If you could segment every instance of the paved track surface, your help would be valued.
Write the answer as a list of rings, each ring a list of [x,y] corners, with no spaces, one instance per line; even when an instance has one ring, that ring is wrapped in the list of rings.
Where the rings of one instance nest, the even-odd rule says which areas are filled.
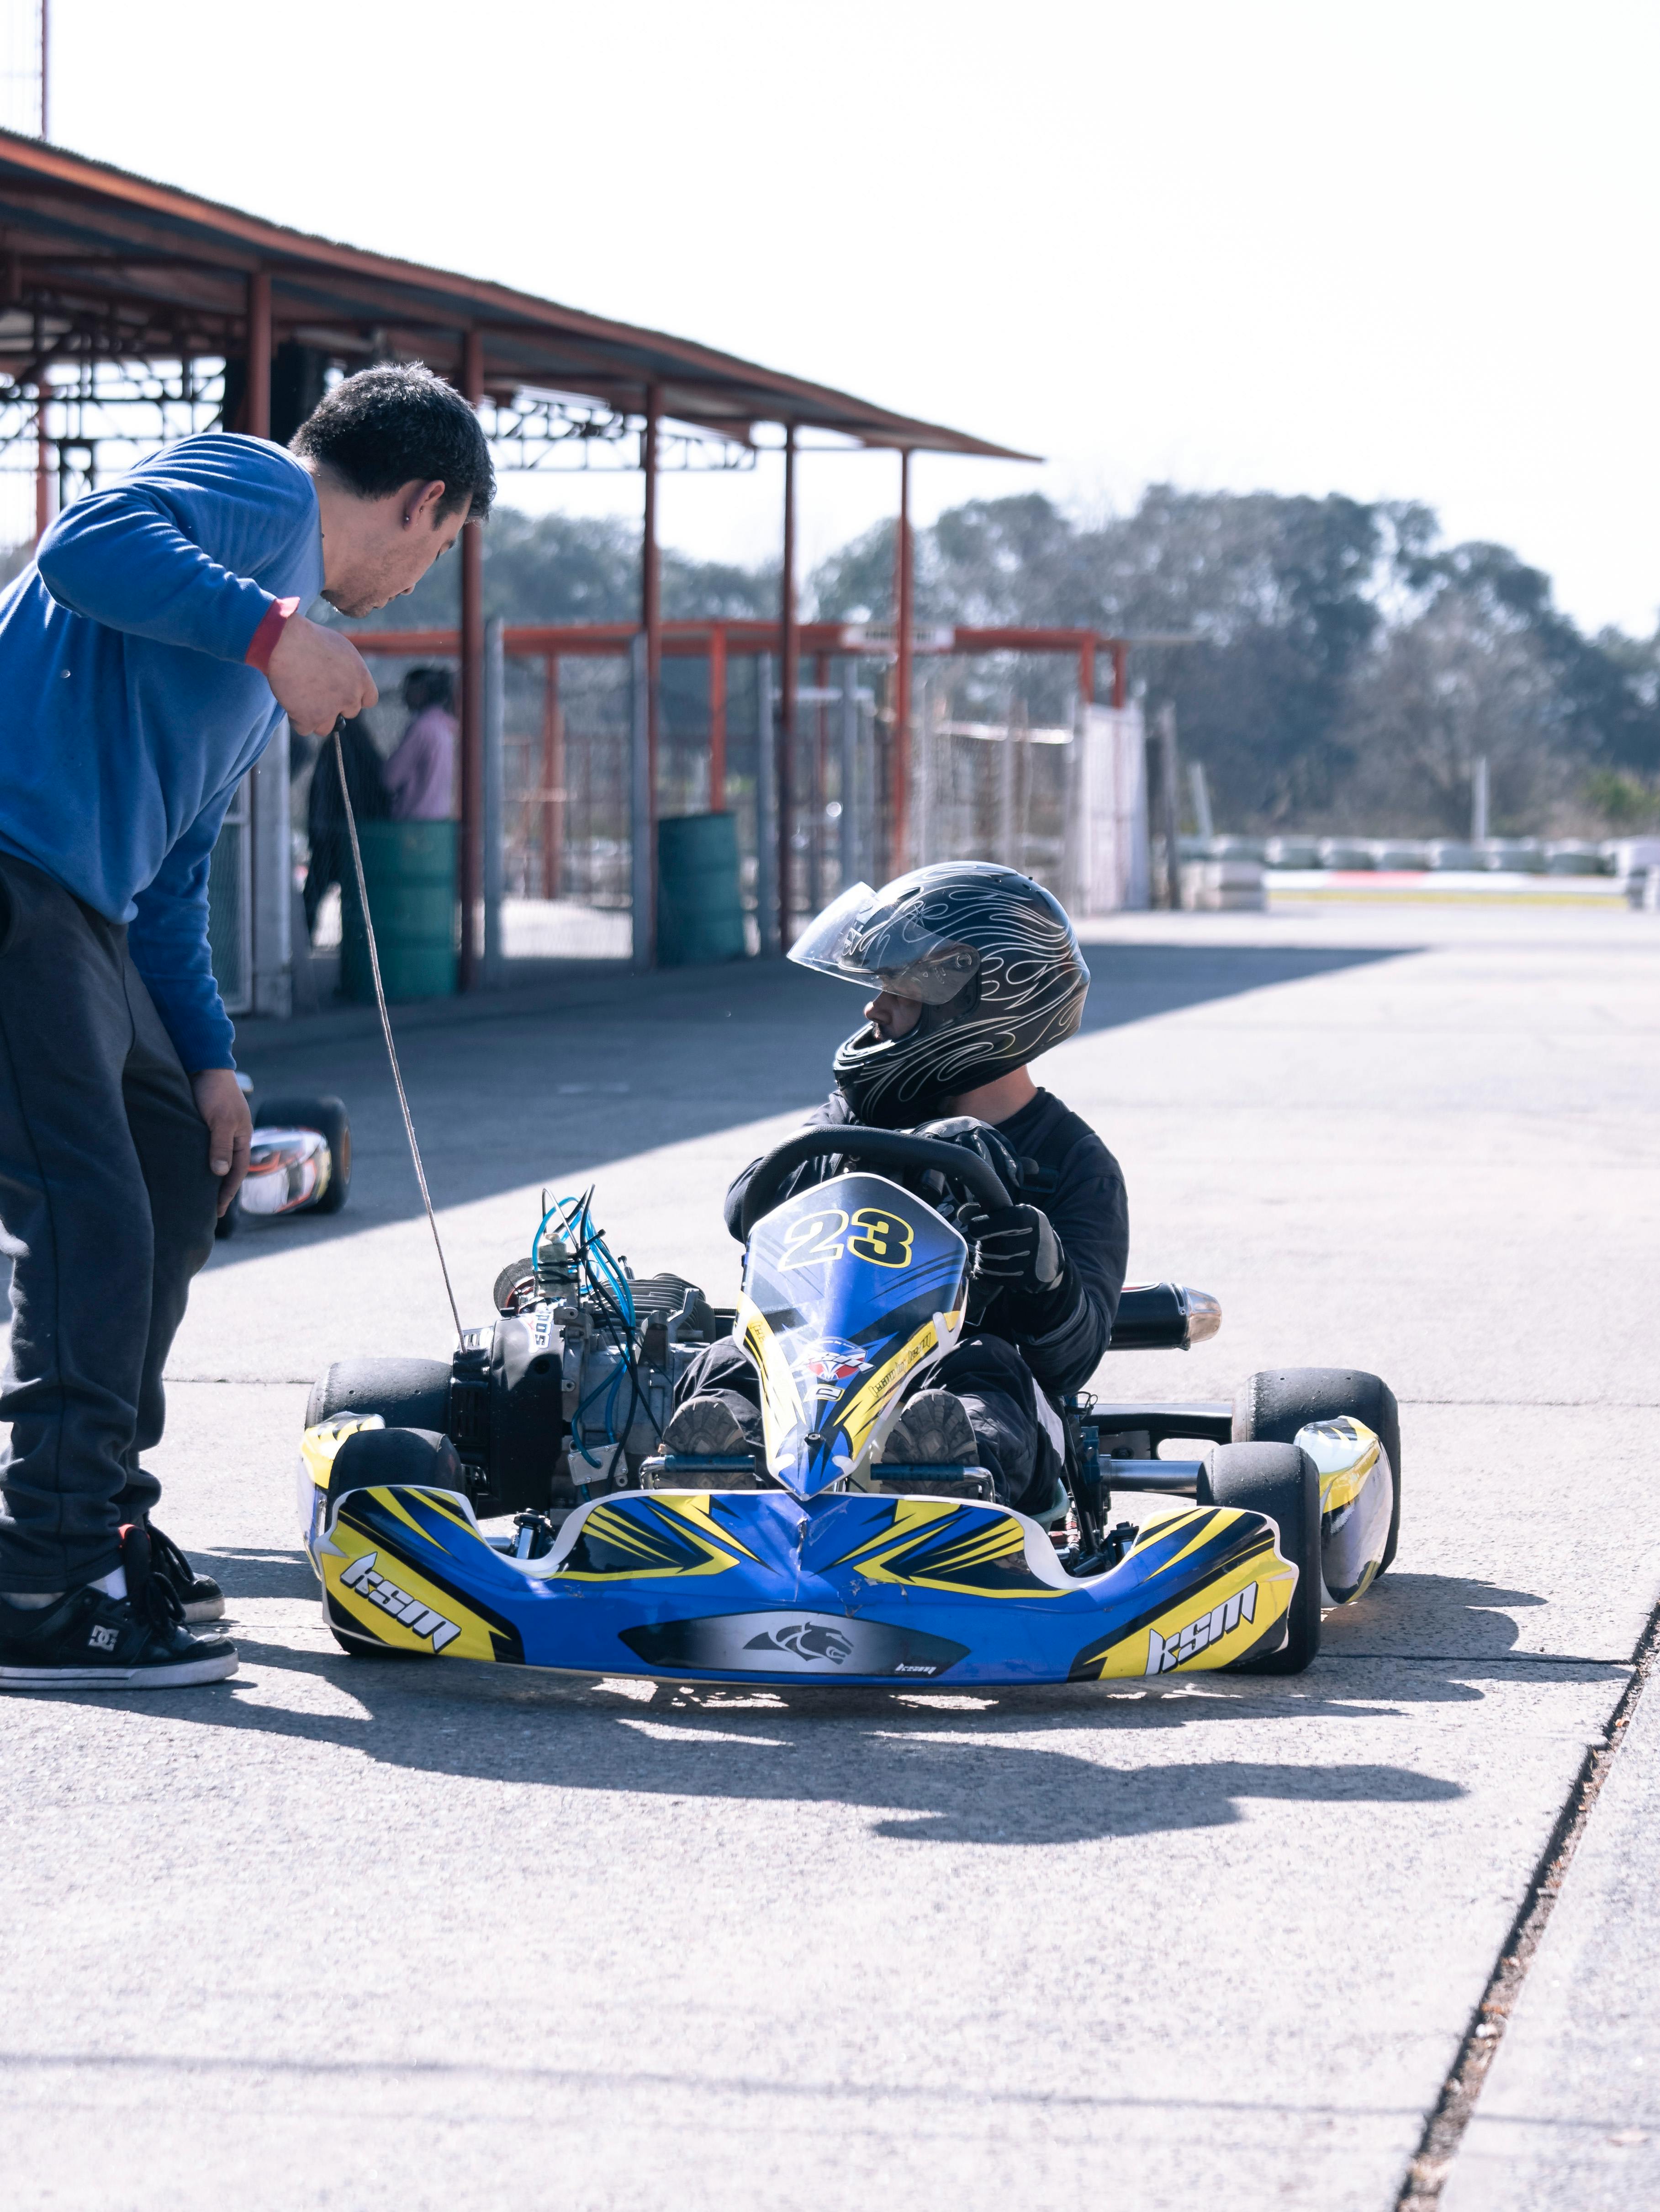
[[[444,1350],[446,1316],[373,1036],[353,1018],[245,1040],[261,1087],[342,1090],[360,1135],[353,1206],[339,1220],[252,1229],[215,1253],[176,1349],[161,1520],[226,1582],[245,1662],[233,1683],[174,1695],[13,1698],[0,1715],[4,1815],[0,2120],[9,2202],[130,2212],[709,2208],[1263,2207],[1388,2212],[1589,1744],[1601,1741],[1660,1586],[1657,1310],[1660,933],[1641,915],[1282,914],[1103,925],[1090,1030],[1042,1072],[1114,1145],[1130,1179],[1136,1273],[1178,1275],[1221,1295],[1225,1331],[1191,1358],[1118,1357],[1101,1378],[1113,1394],[1222,1395],[1251,1366],[1293,1361],[1373,1366],[1402,1397],[1407,1510],[1398,1565],[1301,1678],[979,1695],[694,1691],[346,1660],[324,1632],[293,1528],[293,1450],[311,1376],[349,1350]],[[818,980],[751,969],[645,981],[592,977],[490,1018],[407,1025],[406,1064],[466,1316],[483,1318],[496,1268],[527,1247],[540,1187],[598,1182],[597,1212],[639,1269],[674,1268],[730,1297],[736,1259],[717,1215],[726,1176],[811,1102],[857,1000]],[[1445,2200],[1451,2209],[1653,2202],[1655,2118],[1650,2075],[1606,2054],[1660,2063],[1626,1916],[1653,1894],[1655,1715],[1640,1704]]]
[[[1660,2203],[1660,2040],[1654,2020],[1660,1972],[1660,1693],[1651,1685],[1637,1705],[1556,1905],[1443,2198],[1446,2212],[1651,2212]]]

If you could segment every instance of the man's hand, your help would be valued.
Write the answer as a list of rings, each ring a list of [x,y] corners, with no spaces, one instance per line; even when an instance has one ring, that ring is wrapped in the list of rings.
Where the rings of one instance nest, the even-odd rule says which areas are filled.
[[[197,1110],[208,1129],[208,1155],[210,1171],[221,1180],[217,1211],[222,1218],[248,1170],[252,1123],[248,1105],[233,1070],[210,1069],[196,1073],[190,1078]]]
[[[288,620],[270,655],[267,673],[272,691],[288,715],[293,730],[308,736],[327,737],[340,716],[352,718],[376,702],[379,691],[365,662],[347,637],[296,613]]]
[[[972,1204],[959,1209],[954,1225],[973,1249],[974,1279],[990,1288],[1040,1294],[1051,1291],[1062,1280],[1066,1258],[1047,1214],[1027,1203],[991,1211]]]

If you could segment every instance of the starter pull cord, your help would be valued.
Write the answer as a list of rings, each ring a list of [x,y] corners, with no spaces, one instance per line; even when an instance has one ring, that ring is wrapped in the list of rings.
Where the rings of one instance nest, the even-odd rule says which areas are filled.
[[[465,1340],[394,1042],[370,912],[357,827],[348,788],[343,754],[342,735],[346,717],[338,717],[331,734],[379,1018],[415,1170],[453,1318],[458,1345],[464,1349]]]

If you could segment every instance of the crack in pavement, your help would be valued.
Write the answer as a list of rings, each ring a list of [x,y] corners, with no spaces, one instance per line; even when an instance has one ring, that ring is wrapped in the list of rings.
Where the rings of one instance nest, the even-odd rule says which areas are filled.
[[[1397,2195],[1394,2212],[1435,2212],[1518,2000],[1601,1793],[1641,1696],[1660,1658],[1660,1604],[1656,1605],[1633,1656],[1632,1677],[1605,1727],[1602,1741],[1590,1746],[1547,1844],[1444,2084]]]

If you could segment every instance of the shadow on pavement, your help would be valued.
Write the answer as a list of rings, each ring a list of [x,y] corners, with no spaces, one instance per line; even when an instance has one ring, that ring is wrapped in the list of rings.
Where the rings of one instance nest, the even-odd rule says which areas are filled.
[[[1462,1796],[1458,1784],[1403,1765],[1348,1759],[1303,1764],[1221,1758],[1122,1764],[1125,1738],[1233,1722],[1390,1718],[1419,1704],[1482,1702],[1495,1656],[1534,1682],[1625,1679],[1621,1665],[1506,1652],[1515,1632],[1491,1607],[1541,1603],[1535,1595],[1461,1577],[1401,1577],[1394,1586],[1437,1613],[1449,1638],[1475,1617],[1496,1627],[1491,1642],[1461,1656],[1330,1651],[1294,1679],[1200,1674],[1167,1684],[1057,1685],[1011,1691],[649,1683],[584,1678],[436,1661],[377,1662],[268,1640],[257,1625],[234,1624],[238,1600],[314,1598],[316,1585],[301,1556],[269,1548],[201,1553],[226,1583],[234,1637],[255,1674],[207,1691],[97,1700],[216,1729],[349,1747],[391,1769],[458,1778],[666,1796],[844,1804],[869,1810],[875,1833],[897,1838],[1033,1846],[1228,1825],[1245,1802],[1438,1803]],[[347,1716],[279,1702],[285,1677],[327,1682],[359,1708]],[[1112,1743],[1119,1764],[1080,1755],[1077,1740],[1086,1729]]]
[[[348,1717],[258,1702],[233,1682],[208,1691],[98,1700],[214,1728],[349,1748],[393,1769],[521,1785],[700,1799],[847,1805],[878,1814],[871,1832],[890,1838],[1036,1846],[1226,1826],[1239,1820],[1241,1802],[1440,1803],[1464,1795],[1460,1784],[1394,1765],[1354,1761],[1303,1764],[1221,1759],[1123,1767],[1032,1741],[1034,1734],[1065,1732],[1069,1745],[1090,1723],[1121,1740],[1124,1725],[1180,1726],[1197,1715],[1160,1698],[1118,1699],[1092,1692],[974,1694],[926,1710],[888,1692],[762,1692],[657,1686],[650,1698],[548,1677],[521,1677],[508,1684],[486,1668],[307,1655],[238,1634],[245,1657],[267,1672],[319,1675],[364,1709]],[[1244,1701],[1260,1715],[1261,1692]]]
[[[1538,1595],[1496,1585],[1484,1579],[1403,1571],[1397,1568],[1355,1606],[1325,1614],[1323,1633],[1323,1651],[1336,1656],[1409,1656],[1420,1650],[1471,1658],[1506,1656],[1514,1651],[1519,1631],[1506,1608],[1536,1608],[1548,1601]]]
[[[751,962],[720,968],[585,980],[563,1000],[538,993],[500,1000],[499,1012],[436,1021],[427,1008],[399,1034],[399,1051],[436,1205],[452,1206],[797,1109],[803,1113],[827,1092],[834,1047],[857,1025],[863,996],[857,990],[783,963]],[[412,1217],[420,1205],[381,1042],[360,1024],[325,1036],[307,1024],[289,1041],[278,1024],[246,1024],[238,1042],[257,1094],[338,1092],[353,1119],[354,1158],[351,1200],[342,1216],[247,1224],[215,1249],[217,1267]],[[1094,978],[1083,1027],[1087,1034],[1379,960],[1400,958],[1416,948],[1345,950],[1194,946],[1090,946]]]

